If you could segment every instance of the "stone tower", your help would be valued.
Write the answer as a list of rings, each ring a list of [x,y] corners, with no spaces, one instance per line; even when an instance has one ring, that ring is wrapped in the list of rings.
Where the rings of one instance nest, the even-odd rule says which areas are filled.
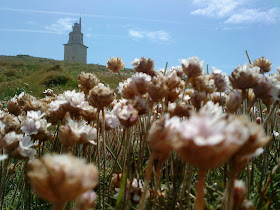
[[[81,17],[78,24],[76,21],[72,27],[73,31],[69,33],[69,39],[67,44],[64,44],[64,61],[68,62],[72,62],[87,63],[87,49],[88,47],[84,45],[83,40],[83,34],[81,31]]]

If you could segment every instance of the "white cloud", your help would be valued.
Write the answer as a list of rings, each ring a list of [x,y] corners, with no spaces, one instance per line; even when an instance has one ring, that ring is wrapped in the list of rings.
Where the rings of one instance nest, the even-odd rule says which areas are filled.
[[[203,7],[192,12],[191,13],[191,14],[196,15],[200,15],[214,17],[223,17],[229,14],[230,13],[240,5],[242,4],[242,1],[238,0],[194,0],[193,3],[199,7]]]
[[[226,23],[240,24],[241,23],[266,23],[270,24],[272,23],[276,23],[279,16],[279,12],[276,8],[272,8],[272,9],[265,11],[264,11],[257,9],[248,9],[244,10],[239,13],[234,14],[228,18],[225,22]]]
[[[279,19],[280,14],[279,9],[275,8],[265,9],[256,8],[257,3],[253,1],[243,0],[193,0],[193,4],[200,8],[191,12],[192,15],[198,15],[210,17],[216,17],[224,20],[224,23],[231,24],[241,24],[263,23],[267,24],[276,23]],[[252,3],[256,3],[253,6]]]
[[[146,37],[144,36],[144,32],[143,31],[141,32],[142,31],[129,30],[129,35],[135,38],[142,38]]]
[[[171,39],[171,38],[170,34],[162,30],[154,31],[145,31],[143,30],[139,31],[133,30],[129,30],[128,32],[130,36],[137,39],[141,39],[145,38],[154,41],[162,41],[160,42],[170,41]]]
[[[52,24],[49,26],[45,26],[45,28],[46,30],[54,32],[60,34],[65,33],[71,31],[72,27],[72,24],[77,20],[74,18],[66,17],[68,18],[61,18],[56,21],[56,23]]]

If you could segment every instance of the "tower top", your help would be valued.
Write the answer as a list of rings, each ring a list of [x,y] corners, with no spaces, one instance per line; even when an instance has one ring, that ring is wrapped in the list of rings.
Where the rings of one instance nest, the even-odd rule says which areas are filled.
[[[71,32],[77,32],[81,33],[81,18],[80,16],[79,23],[76,21],[72,27],[73,31]]]

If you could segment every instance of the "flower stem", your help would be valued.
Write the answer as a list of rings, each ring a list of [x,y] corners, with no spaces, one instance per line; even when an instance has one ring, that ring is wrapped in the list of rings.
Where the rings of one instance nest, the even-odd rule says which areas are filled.
[[[154,155],[152,153],[149,159],[148,164],[146,171],[144,186],[144,189],[142,194],[140,204],[140,208],[138,209],[143,210],[145,208],[146,200],[146,196],[149,184],[150,179],[151,177],[153,166]]]
[[[65,205],[65,203],[55,203],[53,206],[53,210],[63,210]]]
[[[198,179],[196,189],[196,195],[195,206],[195,210],[203,210],[205,205],[204,198],[204,193],[205,179],[207,171],[202,169],[200,169],[198,173]]]

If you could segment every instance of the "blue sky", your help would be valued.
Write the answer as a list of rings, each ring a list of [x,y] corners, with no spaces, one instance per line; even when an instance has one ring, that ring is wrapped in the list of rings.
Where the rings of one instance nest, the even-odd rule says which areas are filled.
[[[107,60],[113,56],[122,57],[127,67],[131,67],[131,63],[135,58],[148,57],[154,60],[156,69],[164,67],[167,60],[170,66],[180,65],[179,59],[197,56],[210,66],[214,66],[221,69],[225,72],[229,73],[240,64],[248,63],[245,52],[247,48],[252,60],[265,55],[273,64],[273,72],[280,63],[280,0],[184,0],[146,0],[138,1],[130,0],[124,1],[110,0],[55,0],[0,0],[0,55],[7,55],[28,54],[33,56],[50,58],[62,60],[64,51],[63,44],[68,42],[68,34],[71,30],[71,25],[82,16],[82,31],[84,35],[84,42],[88,47],[88,63],[93,63],[105,65]]]

